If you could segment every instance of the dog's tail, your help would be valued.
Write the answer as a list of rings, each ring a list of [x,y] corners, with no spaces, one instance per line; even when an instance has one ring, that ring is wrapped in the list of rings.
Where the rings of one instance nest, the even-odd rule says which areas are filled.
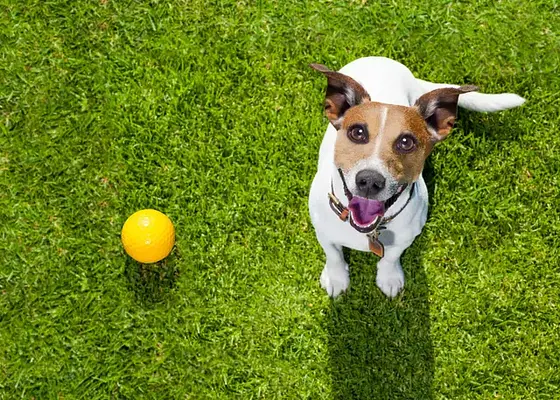
[[[524,98],[516,94],[511,93],[487,94],[476,92],[471,92],[460,95],[459,98],[458,105],[469,110],[480,112],[494,112],[508,109],[520,106],[525,102]],[[459,85],[434,83],[418,79],[417,80],[424,93],[440,88],[451,87],[459,87]]]

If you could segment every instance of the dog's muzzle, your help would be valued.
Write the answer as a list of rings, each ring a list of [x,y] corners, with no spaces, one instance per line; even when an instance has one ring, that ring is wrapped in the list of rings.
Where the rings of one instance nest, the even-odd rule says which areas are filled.
[[[384,202],[379,201],[352,195],[347,186],[341,169],[338,169],[342,181],[345,194],[349,201],[347,208],[343,205],[334,193],[334,184],[331,179],[331,192],[328,194],[330,207],[338,216],[343,221],[349,221],[352,227],[358,231],[367,235],[369,240],[369,246],[371,251],[378,256],[383,257],[384,251],[383,245],[378,238],[380,230],[385,229],[384,225],[392,220],[404,210],[410,201],[414,192],[415,184],[411,187],[409,197],[403,207],[390,217],[384,217],[385,211],[393,205],[407,186],[407,184],[401,185],[396,194]]]

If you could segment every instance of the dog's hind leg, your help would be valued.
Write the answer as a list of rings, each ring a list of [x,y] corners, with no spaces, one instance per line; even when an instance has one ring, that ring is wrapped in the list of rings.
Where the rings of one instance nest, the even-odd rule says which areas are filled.
[[[326,255],[326,261],[325,266],[321,274],[320,279],[321,287],[327,291],[328,295],[334,298],[346,291],[349,285],[349,272],[348,265],[345,260],[343,255],[342,246],[333,243],[327,240],[318,237],[318,240]]]

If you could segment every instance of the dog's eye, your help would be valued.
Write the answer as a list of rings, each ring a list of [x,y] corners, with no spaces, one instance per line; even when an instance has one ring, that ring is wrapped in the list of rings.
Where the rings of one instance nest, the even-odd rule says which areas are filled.
[[[402,134],[396,139],[394,146],[396,151],[404,154],[409,153],[415,150],[417,146],[417,141],[415,137],[410,134]]]
[[[347,131],[347,135],[350,140],[355,143],[362,144],[366,144],[369,140],[369,135],[366,126],[362,125],[352,125]]]

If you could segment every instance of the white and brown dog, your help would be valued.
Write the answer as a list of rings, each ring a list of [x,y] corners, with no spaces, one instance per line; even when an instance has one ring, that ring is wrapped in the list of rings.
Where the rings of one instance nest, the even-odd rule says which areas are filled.
[[[377,263],[377,286],[389,297],[395,297],[404,286],[404,276],[400,261],[401,255],[421,231],[426,221],[428,206],[428,193],[422,174],[424,163],[434,145],[447,137],[456,121],[457,106],[476,111],[498,111],[522,105],[524,99],[514,94],[484,94],[476,92],[477,87],[432,83],[418,79],[401,63],[382,57],[369,57],[359,59],[345,66],[338,73],[320,65],[312,63],[311,67],[325,75],[328,80],[325,103],[325,112],[330,122],[320,148],[318,169],[312,184],[309,199],[309,210],[318,240],[326,255],[326,263],[320,278],[321,286],[334,298],[349,287],[349,272],[341,247],[373,252],[382,258]]]

